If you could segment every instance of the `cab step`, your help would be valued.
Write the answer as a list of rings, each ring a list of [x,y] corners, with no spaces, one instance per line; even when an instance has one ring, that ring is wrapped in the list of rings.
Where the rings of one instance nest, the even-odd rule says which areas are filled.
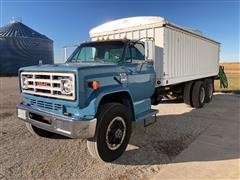
[[[150,109],[146,111],[138,114],[136,117],[136,122],[142,121],[143,119],[144,123],[144,127],[150,126],[150,125],[154,124],[157,120],[156,115],[159,111],[154,109]],[[154,116],[154,118],[153,119],[149,117],[151,117]]]

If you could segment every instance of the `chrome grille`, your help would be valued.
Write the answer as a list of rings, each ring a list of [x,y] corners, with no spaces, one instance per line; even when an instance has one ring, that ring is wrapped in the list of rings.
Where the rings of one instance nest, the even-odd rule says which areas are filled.
[[[73,73],[62,73],[42,72],[22,72],[21,75],[21,88],[23,93],[44,96],[57,98],[70,100],[74,100],[75,98],[75,77]],[[62,80],[71,80],[71,83],[73,91],[72,92],[67,94],[62,92]],[[25,83],[23,86],[23,81],[25,81]]]

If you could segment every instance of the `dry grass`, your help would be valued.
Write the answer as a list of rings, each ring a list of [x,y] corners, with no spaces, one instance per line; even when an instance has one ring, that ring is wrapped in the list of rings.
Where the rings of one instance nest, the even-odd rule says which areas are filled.
[[[219,65],[224,66],[225,72],[229,74],[230,73],[235,73],[239,74],[240,72],[240,63],[222,63]]]
[[[215,91],[222,92],[231,92],[240,93],[240,63],[223,63],[220,65],[224,66],[224,70],[227,76],[228,80],[228,88],[224,89],[225,88],[220,88],[220,84],[219,80],[215,80],[214,87],[215,85]]]

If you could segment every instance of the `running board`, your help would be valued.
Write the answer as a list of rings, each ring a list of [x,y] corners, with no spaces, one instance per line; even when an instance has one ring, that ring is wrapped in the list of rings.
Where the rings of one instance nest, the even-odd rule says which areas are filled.
[[[156,115],[158,112],[158,110],[153,109],[149,109],[149,110],[138,114],[136,117],[136,122],[138,122],[144,120],[144,127],[146,127],[150,125],[151,125],[157,121],[156,116]],[[150,122],[147,121],[147,118],[151,117],[154,116],[154,120]]]

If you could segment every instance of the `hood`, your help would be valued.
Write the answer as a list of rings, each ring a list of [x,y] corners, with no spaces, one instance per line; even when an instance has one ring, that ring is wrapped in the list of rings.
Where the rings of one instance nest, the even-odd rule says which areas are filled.
[[[77,71],[81,69],[87,69],[101,67],[107,67],[112,66],[114,67],[118,65],[115,63],[65,63],[63,64],[43,65],[39,65],[24,67],[19,69],[19,71],[69,71]]]

